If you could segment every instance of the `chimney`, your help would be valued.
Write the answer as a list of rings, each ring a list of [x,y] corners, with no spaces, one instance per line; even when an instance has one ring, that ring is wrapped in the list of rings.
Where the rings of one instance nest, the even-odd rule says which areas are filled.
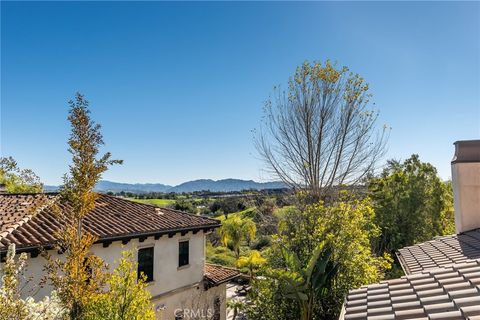
[[[470,140],[466,141],[458,141],[454,143],[455,147],[455,154],[451,163],[452,169],[452,180],[454,196],[455,222],[456,228],[456,232],[459,233],[475,229],[480,227],[480,140]]]
[[[0,194],[4,194],[7,193],[6,185],[2,183],[0,183]]]

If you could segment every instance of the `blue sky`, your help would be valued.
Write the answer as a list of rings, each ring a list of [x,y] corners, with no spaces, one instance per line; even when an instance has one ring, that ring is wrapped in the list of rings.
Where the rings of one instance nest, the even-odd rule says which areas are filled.
[[[480,6],[478,2],[453,3],[443,2],[388,2],[254,3],[215,2],[211,3],[119,2],[1,2],[1,154],[14,156],[21,166],[31,168],[48,184],[57,184],[68,169],[69,157],[66,145],[69,128],[67,121],[67,101],[79,90],[90,100],[93,118],[102,125],[106,149],[126,162],[106,173],[104,178],[122,182],[156,182],[175,184],[197,178],[220,179],[230,177],[269,181],[253,145],[251,130],[259,126],[263,104],[276,84],[284,84],[297,66],[305,60],[335,60],[364,76],[369,83],[380,115],[379,125],[386,123],[392,127],[389,143],[388,158],[404,159],[414,152],[436,166],[443,178],[449,179],[454,140],[480,138]]]

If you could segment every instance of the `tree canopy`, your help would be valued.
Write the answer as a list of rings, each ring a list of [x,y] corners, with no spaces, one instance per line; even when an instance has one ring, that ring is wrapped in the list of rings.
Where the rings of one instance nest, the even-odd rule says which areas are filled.
[[[382,231],[375,244],[377,253],[388,252],[392,253],[403,247],[412,245],[419,242],[430,240],[436,236],[454,233],[454,220],[452,188],[450,183],[443,182],[438,175],[435,167],[430,164],[420,161],[419,155],[413,155],[403,162],[390,160],[380,176],[370,179],[369,192],[372,199],[376,216],[375,220]]]
[[[346,67],[338,68],[328,61],[324,63],[305,63],[298,67],[290,79],[286,91],[275,87],[273,97],[265,103],[262,127],[255,140],[258,151],[271,173],[292,187],[299,189],[308,188],[317,199],[327,195],[332,187],[344,184],[351,185],[361,182],[367,175],[375,169],[377,162],[384,153],[386,138],[386,127],[377,131],[376,124],[378,113],[370,107],[370,99],[369,86],[361,76],[353,73]]]
[[[12,193],[31,193],[42,192],[43,186],[41,182],[39,177],[30,169],[21,169],[18,165],[14,158],[10,157],[0,157],[0,185],[4,185],[7,192]]]

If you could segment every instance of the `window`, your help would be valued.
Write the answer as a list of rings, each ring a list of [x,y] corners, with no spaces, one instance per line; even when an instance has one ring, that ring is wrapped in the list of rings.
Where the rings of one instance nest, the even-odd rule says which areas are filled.
[[[189,264],[189,241],[183,241],[179,242],[179,267],[181,267]]]
[[[153,281],[153,277],[154,255],[154,248],[152,247],[148,247],[150,248],[145,248],[139,249],[138,254],[138,277],[139,279],[142,273],[146,276],[146,281],[148,282]]]
[[[221,317],[220,316],[221,301],[219,297],[215,297],[214,302],[214,311],[213,320],[220,320]]]

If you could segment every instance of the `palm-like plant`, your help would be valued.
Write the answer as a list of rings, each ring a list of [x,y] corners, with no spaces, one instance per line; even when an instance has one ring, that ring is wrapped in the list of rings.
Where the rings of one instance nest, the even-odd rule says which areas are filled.
[[[245,240],[250,241],[255,237],[256,233],[256,226],[254,222],[250,219],[241,219],[238,215],[230,218],[223,221],[222,226],[219,231],[221,238],[222,244],[232,249],[234,252],[237,259],[240,257],[240,247],[241,241]]]
[[[332,253],[329,247],[323,242],[316,247],[309,260],[306,266],[302,265],[296,253],[285,248],[281,248],[287,269],[273,269],[269,271],[268,275],[282,283],[284,287],[284,294],[285,298],[292,299],[298,302],[301,314],[300,320],[309,320],[313,319],[313,312],[315,299],[320,299],[327,292],[329,283],[336,273],[339,265],[331,260]]]
[[[253,280],[255,271],[266,263],[266,259],[261,256],[260,252],[256,250],[252,250],[248,256],[244,256],[239,258],[237,262],[237,266],[240,268],[244,268],[244,267],[248,268],[250,280]]]

